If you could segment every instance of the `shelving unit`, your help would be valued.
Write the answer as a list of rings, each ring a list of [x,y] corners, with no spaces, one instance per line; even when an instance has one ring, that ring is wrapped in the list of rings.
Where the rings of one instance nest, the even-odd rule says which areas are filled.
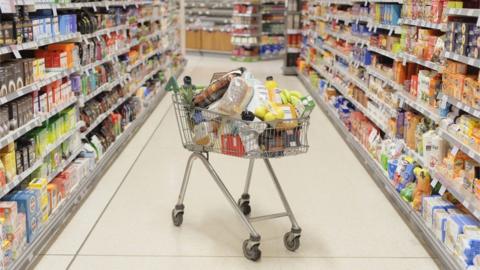
[[[284,23],[286,28],[285,41],[286,55],[285,53],[283,68],[283,73],[286,75],[296,75],[296,62],[301,52],[301,48],[300,47],[302,35],[301,32],[301,15],[302,1],[298,0],[286,0],[286,4],[287,10]]]
[[[74,128],[57,133],[56,140],[46,145],[44,150],[26,168],[0,188],[0,198],[16,190],[33,175],[43,175],[49,184],[76,160],[85,153],[84,143],[88,143],[98,127],[119,107],[132,99],[138,99],[142,108],[141,113],[127,125],[95,163],[93,170],[80,180],[77,186],[66,195],[50,215],[48,221],[40,223],[34,238],[25,247],[17,251],[19,256],[3,269],[9,270],[18,269],[30,269],[49,244],[51,239],[55,237],[99,180],[104,173],[160,102],[165,94],[163,82],[172,75],[180,76],[185,64],[183,57],[177,50],[181,49],[180,40],[178,12],[179,3],[175,1],[102,1],[60,4],[54,3],[40,3],[26,1],[16,1],[17,6],[27,6],[28,10],[52,9],[56,15],[58,10],[62,10],[62,14],[80,9],[107,10],[115,8],[122,9],[136,9],[144,5],[149,5],[162,14],[154,14],[140,18],[134,17],[127,18],[126,23],[98,30],[93,33],[83,34],[79,32],[61,35],[16,45],[0,47],[2,60],[32,57],[31,51],[47,45],[65,42],[87,45],[117,35],[122,35],[122,43],[118,43],[110,48],[110,54],[102,53],[102,59],[96,58],[83,65],[79,62],[73,62],[71,67],[60,69],[56,72],[47,72],[36,81],[0,98],[0,105],[4,106],[21,98],[44,91],[45,87],[59,80],[68,81],[75,76],[87,76],[95,72],[106,71],[105,65],[112,69],[109,74],[103,74],[107,79],[88,91],[84,88],[74,94],[71,89],[67,96],[60,98],[60,93],[55,102],[49,104],[48,109],[34,114],[33,119],[0,138],[0,148],[16,142],[26,134],[47,123],[51,122],[67,109],[72,109],[77,114],[93,101],[106,95],[113,90],[123,89],[125,94],[86,128],[84,122],[79,120]],[[60,159],[46,171],[37,172],[54,153],[58,155],[58,149],[71,141],[79,142],[82,136],[84,140],[80,146],[71,144],[69,150],[63,150]],[[138,92],[145,87],[151,88],[149,96],[141,97]],[[133,61],[132,50],[138,54],[138,60]],[[145,29],[156,29],[143,35]]]
[[[322,110],[326,114],[337,130],[342,136],[345,142],[361,161],[378,186],[391,202],[392,204],[402,216],[407,225],[410,227],[417,237],[423,240],[433,252],[437,255],[437,259],[445,269],[462,269],[461,265],[438,239],[431,229],[427,227],[424,221],[417,212],[412,209],[410,205],[401,198],[377,161],[372,158],[371,155],[353,135],[348,131],[339,118],[332,106],[328,104],[320,97],[316,88],[312,86],[308,79],[302,73],[297,76],[315,100],[318,105]]]
[[[189,52],[208,53],[230,54],[233,47],[230,40],[231,38],[230,33],[232,29],[233,22],[232,18],[233,12],[233,4],[229,1],[224,0],[220,1],[206,0],[187,0],[185,3],[186,8],[185,9],[187,24],[187,48]]]
[[[261,30],[262,34],[260,40],[260,57],[262,60],[281,59],[285,56],[285,23],[286,5],[286,1],[262,0],[261,5]]]
[[[332,0],[305,1],[302,22],[303,41],[298,68],[298,76],[353,151],[371,173],[375,181],[419,237],[426,242],[444,269],[465,269],[465,257],[457,256],[446,247],[420,213],[407,203],[387,173],[386,165],[380,163],[377,150],[391,142],[403,146],[402,155],[408,156],[432,176],[431,185],[436,188],[434,195],[448,193],[462,204],[470,217],[480,220],[480,196],[463,176],[444,174],[444,156],[433,162],[417,151],[416,147],[408,148],[412,141],[397,134],[396,126],[406,113],[425,122],[441,142],[447,146],[450,157],[462,153],[469,157],[469,162],[480,162],[480,149],[476,141],[462,132],[461,124],[451,127],[450,121],[454,121],[457,112],[480,121],[480,109],[473,99],[455,93],[456,98],[447,94],[455,85],[443,91],[442,84],[438,87],[439,93],[428,94],[412,85],[411,75],[422,76],[422,83],[429,83],[435,79],[441,80],[452,71],[447,70],[446,61],[468,64],[468,75],[472,78],[480,73],[480,60],[469,56],[469,50],[451,52],[446,46],[443,52],[427,55],[420,53],[412,48],[425,45],[410,35],[416,29],[430,29],[430,35],[439,36],[441,32],[448,34],[452,21],[469,23],[467,27],[480,27],[480,18],[475,26],[474,19],[480,17],[480,9],[448,9],[445,13],[449,21],[433,16],[423,19],[419,16],[413,17],[405,7],[412,2],[375,0],[360,1]],[[355,137],[369,134],[353,134],[358,131],[344,125],[349,116],[339,115],[345,108],[335,109],[332,104],[337,100],[347,103],[365,118],[367,123],[379,132],[380,142],[365,142]],[[386,10],[399,13],[399,20],[388,23],[377,18],[370,6],[392,4]],[[371,113],[370,104],[390,119],[388,124],[378,118],[379,113]],[[414,71],[403,78],[398,75],[402,67],[408,67]],[[363,95],[367,98],[369,106],[365,106]],[[374,60],[366,61],[368,53]],[[475,85],[463,94],[468,95]],[[335,95],[343,98],[337,99]]]
[[[233,19],[231,43],[233,47],[231,60],[238,61],[249,62],[261,60],[261,51],[262,19],[263,15],[262,12],[262,6],[260,1],[235,1],[233,4],[233,13],[232,15]]]

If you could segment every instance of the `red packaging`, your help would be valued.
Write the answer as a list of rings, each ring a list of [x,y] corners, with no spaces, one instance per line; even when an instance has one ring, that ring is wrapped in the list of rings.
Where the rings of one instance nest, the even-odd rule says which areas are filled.
[[[221,145],[222,153],[229,155],[236,156],[240,157],[245,155],[245,152],[243,144],[239,135],[222,135],[221,138]]]

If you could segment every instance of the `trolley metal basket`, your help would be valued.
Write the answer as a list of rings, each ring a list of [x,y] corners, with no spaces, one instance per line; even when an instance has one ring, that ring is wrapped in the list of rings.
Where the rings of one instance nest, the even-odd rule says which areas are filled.
[[[301,229],[298,225],[270,162],[269,158],[276,158],[304,153],[308,152],[308,143],[307,136],[309,124],[309,118],[305,118],[267,122],[258,122],[244,121],[236,118],[223,115],[210,110],[191,106],[183,102],[182,96],[178,92],[174,92],[172,96],[178,127],[184,148],[192,152],[187,164],[178,201],[172,212],[173,225],[181,226],[185,208],[183,203],[193,163],[196,159],[200,159],[222,191],[250,233],[250,237],[243,244],[243,251],[246,258],[256,262],[261,256],[261,252],[259,248],[260,236],[252,226],[252,222],[288,216],[292,225],[291,230],[284,235],[284,244],[288,250],[293,251],[299,248]],[[285,212],[256,217],[249,217],[251,211],[249,190],[255,159],[263,159],[270,174],[285,208]],[[240,199],[236,201],[221,180],[209,161],[209,156],[211,152],[242,158],[249,159],[249,164],[244,191]]]

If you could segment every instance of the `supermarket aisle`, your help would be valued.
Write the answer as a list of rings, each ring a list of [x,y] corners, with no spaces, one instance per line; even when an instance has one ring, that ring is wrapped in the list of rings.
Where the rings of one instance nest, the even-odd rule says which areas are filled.
[[[258,263],[249,262],[242,256],[241,243],[248,236],[206,170],[199,165],[195,165],[187,194],[184,224],[180,229],[171,224],[170,212],[176,200],[188,154],[181,146],[170,97],[164,100],[138,134],[131,142],[40,262],[37,269],[168,269],[175,267],[181,269],[418,269],[437,269],[436,265],[363,168],[319,109],[313,115],[309,136],[311,148],[307,155],[272,161],[303,230],[302,245],[297,253],[289,253],[283,248],[282,235],[290,229],[288,220],[276,220],[256,223],[258,230],[262,235],[262,261]],[[280,76],[281,61],[246,64],[232,62],[226,58],[191,56],[186,71],[198,85],[207,83],[212,73],[246,65],[259,79],[273,74],[281,86],[290,89],[304,89],[295,77]],[[280,210],[280,202],[263,164],[259,163],[254,172],[251,195],[254,215]],[[240,196],[248,161],[213,154],[211,160],[236,196]]]

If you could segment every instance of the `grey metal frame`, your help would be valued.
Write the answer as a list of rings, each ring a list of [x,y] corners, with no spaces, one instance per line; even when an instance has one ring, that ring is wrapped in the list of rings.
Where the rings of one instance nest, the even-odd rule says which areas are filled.
[[[250,234],[249,245],[258,245],[261,237],[253,227],[252,222],[266,220],[288,216],[292,224],[292,232],[296,236],[300,236],[301,230],[297,222],[276,175],[270,162],[268,159],[264,159],[265,164],[275,185],[281,200],[285,209],[285,212],[256,217],[249,217],[245,215],[240,207],[241,203],[237,203],[211,164],[206,154],[199,152],[192,152],[188,160],[178,200],[174,210],[174,215],[181,213],[183,214],[184,208],[184,201],[187,188],[190,177],[193,164],[196,159],[201,160],[203,164],[209,172],[232,207]],[[245,201],[249,200],[248,191],[250,186],[255,159],[250,159],[246,180],[244,192],[241,198]],[[248,198],[244,199],[245,194]]]

